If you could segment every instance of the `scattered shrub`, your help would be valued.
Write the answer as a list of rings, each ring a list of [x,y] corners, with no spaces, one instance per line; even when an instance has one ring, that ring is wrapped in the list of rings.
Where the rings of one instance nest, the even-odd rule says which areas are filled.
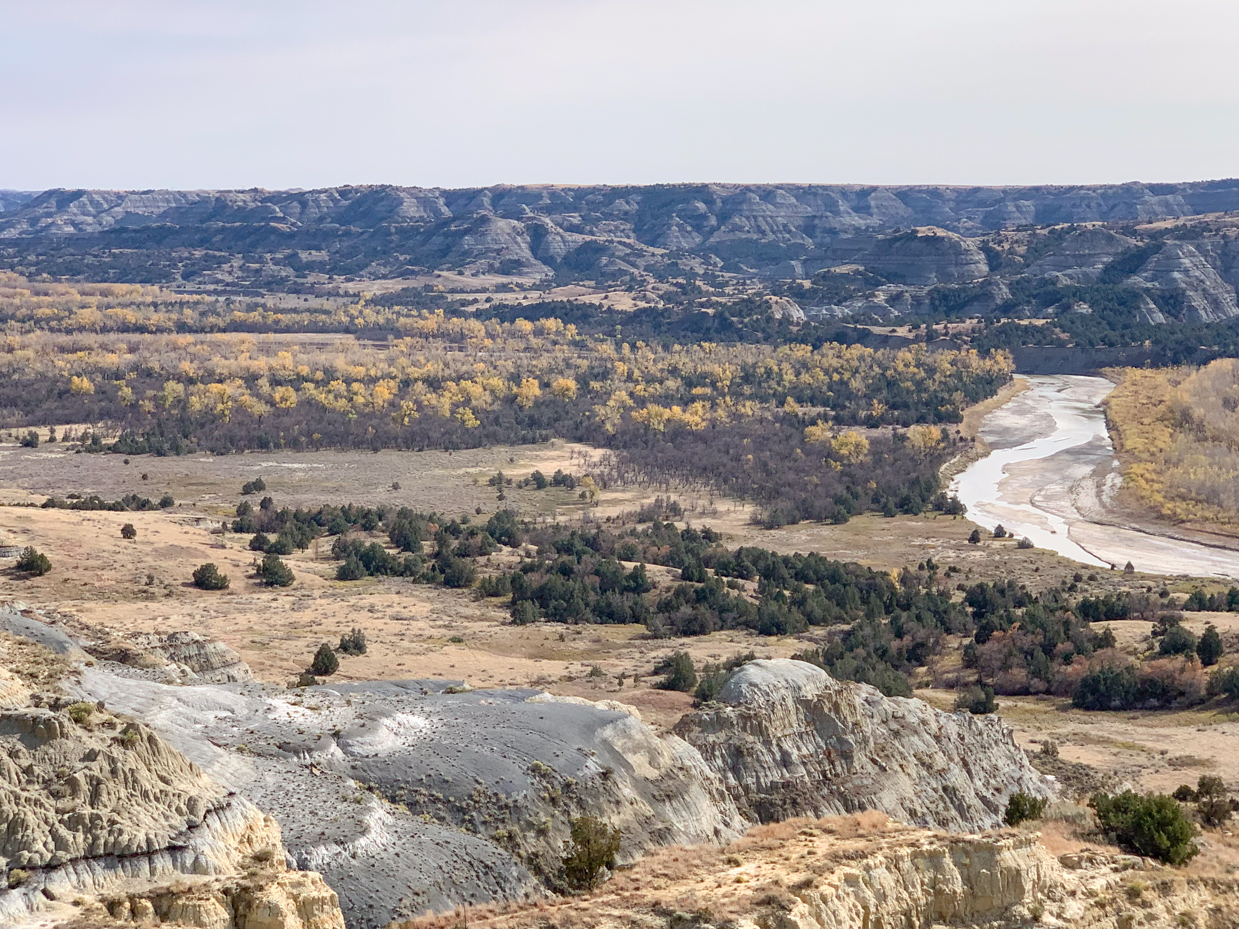
[[[970,544],[979,544],[981,541],[981,537],[979,529],[974,529],[969,536],[967,540]]]
[[[572,820],[570,830],[571,837],[562,860],[562,872],[564,883],[572,890],[580,891],[592,889],[599,883],[605,869],[613,868],[621,843],[622,836],[620,831],[593,817],[579,817]]]
[[[1021,791],[1010,795],[1003,819],[1007,826],[1015,826],[1024,821],[1039,819],[1043,816],[1048,803],[1046,799],[1034,797]]]
[[[136,529],[132,523],[125,523],[121,528],[121,539],[130,540],[136,539],[137,533]]]
[[[266,586],[288,587],[295,581],[295,576],[291,569],[274,553],[267,553],[262,560],[257,573],[262,583]]]
[[[1196,803],[1196,812],[1199,822],[1206,827],[1219,828],[1229,820],[1234,809],[1223,780],[1219,777],[1208,775],[1201,775],[1192,798]],[[1176,799],[1184,788],[1180,787],[1176,792]]]
[[[328,643],[324,642],[319,647],[315,654],[308,670],[311,675],[322,677],[329,676],[337,671],[339,666],[339,661],[335,653]]]
[[[1121,710],[1130,708],[1135,702],[1136,682],[1134,669],[1127,667],[1103,666],[1089,671],[1080,681],[1072,695],[1072,703],[1075,707],[1088,710]]]
[[[266,490],[266,485],[261,477],[243,484],[241,491],[242,495],[250,495],[256,493],[260,493]]]
[[[73,703],[65,709],[67,713],[74,723],[80,726],[89,727],[89,724],[97,708],[95,703],[84,701]]]
[[[472,560],[453,556],[447,556],[437,560],[436,564],[442,575],[444,586],[451,588],[466,588],[472,586],[477,574],[476,566]]]
[[[39,445],[39,438],[37,432],[33,430],[30,430],[21,438],[20,442],[21,446],[31,448],[37,448]]]
[[[512,603],[511,608],[512,622],[517,625],[525,625],[534,623],[539,620],[539,616],[538,611],[533,602],[526,600],[517,600]]]
[[[1233,666],[1213,672],[1209,680],[1208,691],[1213,696],[1224,696],[1233,700],[1239,700],[1239,666]]]
[[[1180,806],[1172,797],[1158,794],[1140,795],[1129,790],[1117,795],[1100,793],[1093,796],[1089,804],[1097,816],[1100,829],[1122,848],[1130,852],[1155,859],[1166,864],[1183,865],[1200,851],[1192,841],[1196,831]]]
[[[678,651],[664,658],[655,665],[654,672],[664,674],[664,678],[655,685],[660,689],[684,692],[693,692],[698,683],[698,678],[690,655],[685,651]]]
[[[1198,642],[1197,637],[1182,625],[1176,624],[1169,627],[1160,640],[1158,650],[1160,655],[1166,656],[1175,655],[1187,655],[1196,653]]]
[[[1203,666],[1208,667],[1216,665],[1222,656],[1224,651],[1220,635],[1214,625],[1209,624],[1197,643],[1196,652]]]
[[[718,664],[707,663],[702,668],[694,695],[695,702],[699,704],[708,702],[715,699],[728,679],[735,670],[748,662],[756,659],[756,654],[751,651],[746,654],[735,656],[725,662]]]
[[[1023,537],[1018,540],[1016,547],[1021,550],[1027,550],[1035,547],[1033,542],[1028,537]]]
[[[337,651],[350,656],[358,656],[365,655],[367,651],[366,634],[359,628],[355,627],[348,633],[341,636]]]
[[[997,711],[994,688],[989,686],[974,686],[964,693],[958,696],[953,707],[957,711],[965,710],[974,715],[985,715]]]
[[[194,570],[192,577],[194,586],[204,590],[223,590],[229,586],[229,577],[219,572],[217,566],[213,563],[206,563]]]
[[[50,572],[52,566],[49,558],[31,546],[27,546],[20,554],[15,564],[17,570],[32,576],[42,576]]]
[[[350,552],[342,564],[336,570],[336,581],[353,581],[362,579],[369,576],[365,566],[355,553]]]

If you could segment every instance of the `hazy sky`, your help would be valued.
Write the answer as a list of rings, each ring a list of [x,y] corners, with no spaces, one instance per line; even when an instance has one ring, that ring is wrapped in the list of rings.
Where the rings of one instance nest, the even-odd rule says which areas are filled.
[[[453,187],[508,183],[642,183],[688,181],[913,183],[1060,183],[1198,179],[1239,175],[1239,2],[1232,0],[861,0],[368,0],[0,0],[0,188],[301,187],[374,182]]]

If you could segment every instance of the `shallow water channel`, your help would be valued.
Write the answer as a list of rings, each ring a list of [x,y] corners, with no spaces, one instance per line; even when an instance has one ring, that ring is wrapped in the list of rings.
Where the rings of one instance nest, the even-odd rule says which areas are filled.
[[[1131,561],[1137,570],[1154,573],[1239,578],[1239,552],[1156,535],[1110,523],[1110,502],[1122,481],[1100,403],[1114,387],[1105,378],[1063,375],[1028,376],[1029,389],[984,417],[979,433],[993,452],[965,469],[952,482],[952,490],[968,508],[969,519],[992,531],[999,523],[1016,536],[1029,538],[1034,544],[1091,566],[1108,567]]]

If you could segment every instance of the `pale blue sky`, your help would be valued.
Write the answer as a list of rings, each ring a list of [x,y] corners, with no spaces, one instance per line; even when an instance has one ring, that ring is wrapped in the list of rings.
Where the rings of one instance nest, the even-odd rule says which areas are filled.
[[[853,0],[445,0],[296,0],[0,0],[0,187],[311,187],[364,182],[456,187],[504,183],[642,183],[688,181],[880,183],[1066,183],[1203,179],[1239,175],[1239,70],[1234,67],[1239,5],[1235,0]]]

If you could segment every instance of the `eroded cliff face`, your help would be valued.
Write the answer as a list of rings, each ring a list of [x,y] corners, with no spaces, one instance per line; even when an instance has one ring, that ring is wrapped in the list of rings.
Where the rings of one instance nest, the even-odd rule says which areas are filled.
[[[6,668],[0,676],[5,707],[0,713],[0,865],[7,879],[0,890],[0,922],[11,926],[34,917],[45,918],[45,909],[74,899],[83,913],[106,910],[110,917],[177,921],[207,929],[344,929],[338,900],[317,875],[287,871],[278,824],[246,800],[228,792],[143,724],[115,716],[100,704],[73,701],[30,688],[39,670],[24,653],[39,646],[16,647],[7,639],[0,656],[26,658],[17,673]],[[201,906],[178,903],[190,889],[201,898]]]
[[[675,729],[723,780],[740,810],[755,821],[770,822],[800,815],[829,815],[873,808],[908,823],[965,832],[998,826],[1009,795],[1020,790],[1035,796],[1050,796],[1050,784],[1031,765],[999,718],[937,711],[919,699],[887,698],[871,686],[836,681],[819,668],[804,662],[781,659],[752,661],[737,671],[720,692],[717,702],[685,717]]]
[[[1023,929],[1033,926],[1085,929],[1128,929],[1179,926],[1189,929],[1221,929],[1239,924],[1239,882],[1228,880],[1188,878],[1134,857],[1097,852],[1053,857],[1034,833],[999,832],[967,836],[942,835],[889,822],[875,813],[815,820],[802,819],[754,829],[726,848],[676,848],[656,852],[590,895],[515,910],[471,912],[468,923],[476,929],[662,929],[934,929]],[[452,923],[429,920],[407,924],[407,929],[443,929]]]
[[[177,631],[165,635],[156,633],[136,634],[87,644],[86,649],[92,656],[138,668],[160,672],[169,683],[233,683],[253,681],[252,671],[236,651],[222,642],[188,631]]]

